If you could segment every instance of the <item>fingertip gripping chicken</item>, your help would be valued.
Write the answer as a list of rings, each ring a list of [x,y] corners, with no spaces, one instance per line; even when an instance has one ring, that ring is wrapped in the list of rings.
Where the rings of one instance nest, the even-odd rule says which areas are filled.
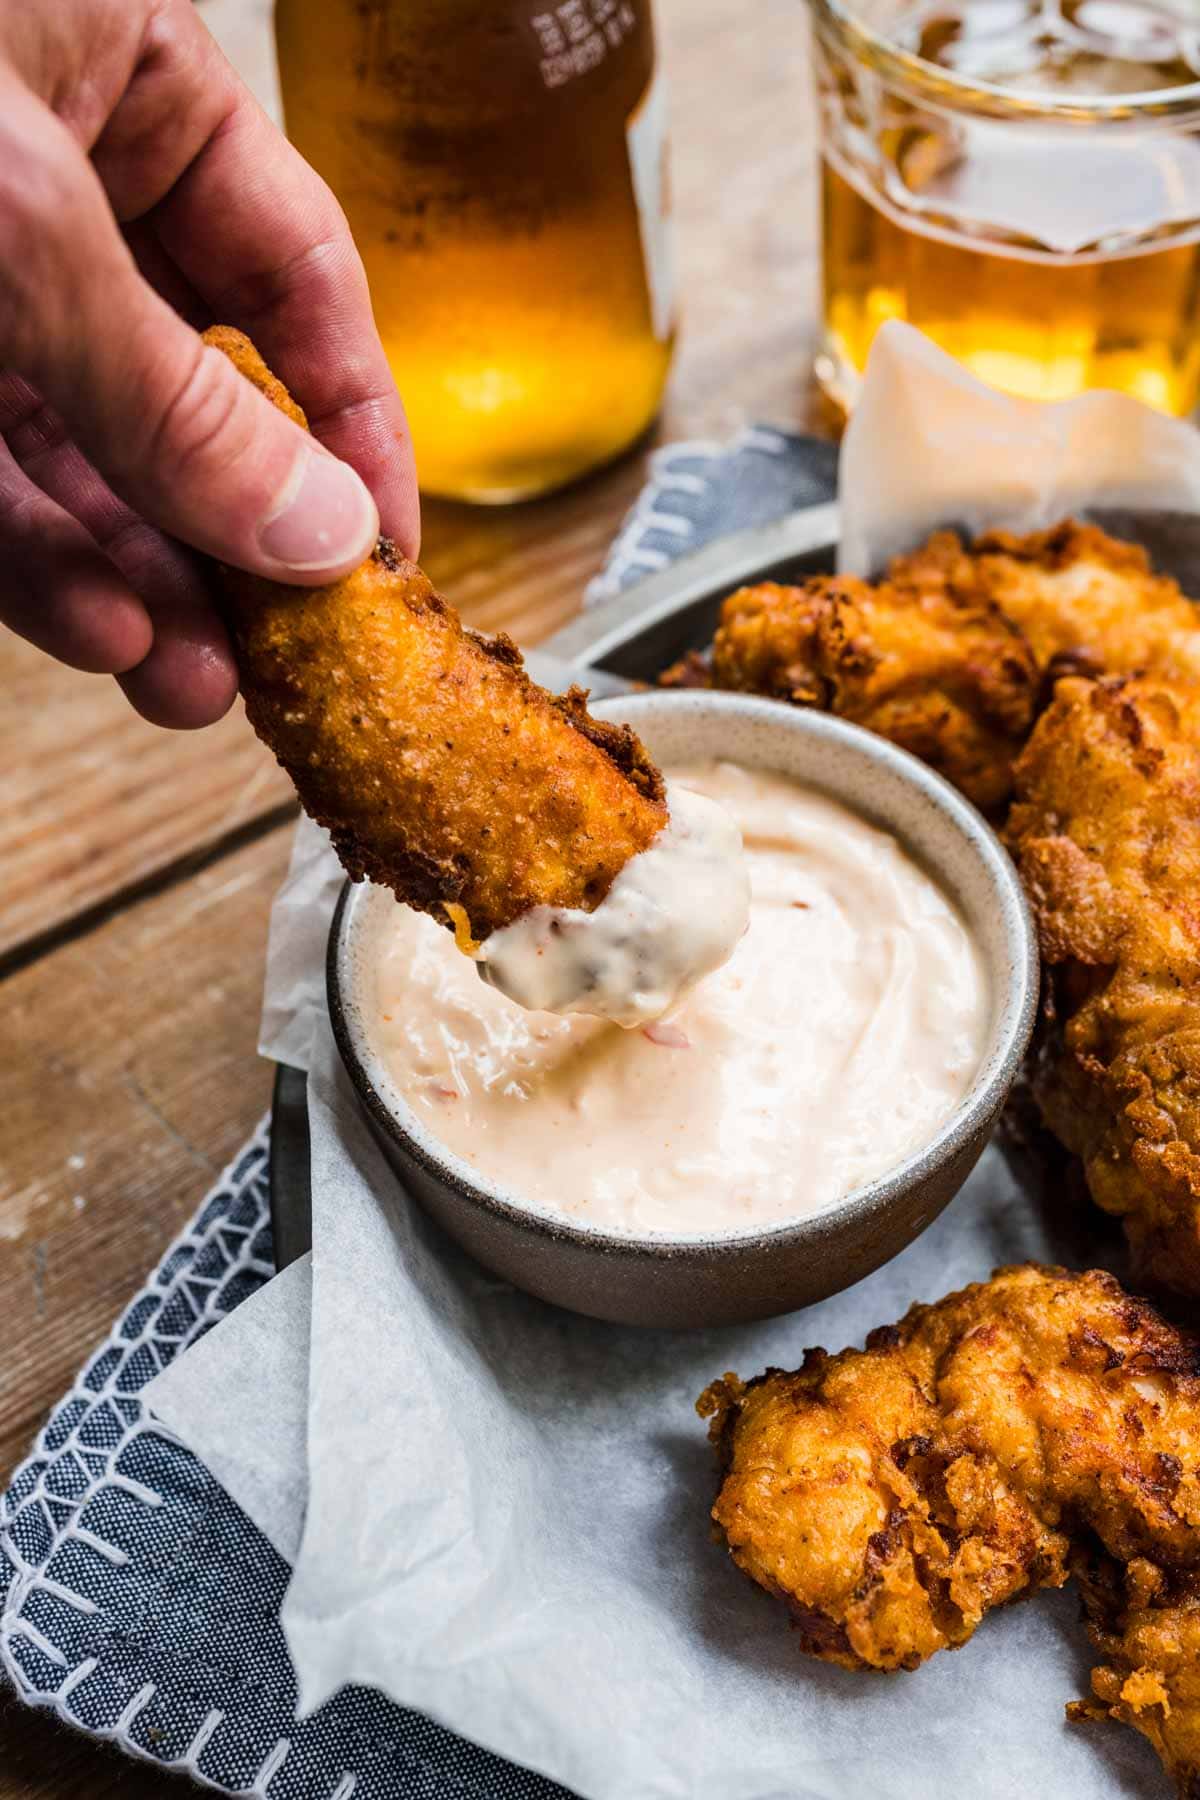
[[[632,729],[591,717],[582,688],[554,697],[531,681],[513,642],[469,632],[419,568],[383,537],[362,567],[329,586],[299,589],[223,566],[221,579],[248,718],[292,779],[307,813],[326,828],[349,875],[390,888],[399,900],[446,923],[492,981],[525,1005],[598,1012],[630,1025],[662,1013],[687,986],[726,959],[744,928],[748,898],[736,830],[698,795],[678,805]],[[205,336],[271,401],[303,427],[306,417],[245,336],[229,327],[213,327]],[[720,928],[688,929],[686,883],[671,874],[700,854],[727,890]],[[636,920],[637,942],[630,951],[630,917]]]

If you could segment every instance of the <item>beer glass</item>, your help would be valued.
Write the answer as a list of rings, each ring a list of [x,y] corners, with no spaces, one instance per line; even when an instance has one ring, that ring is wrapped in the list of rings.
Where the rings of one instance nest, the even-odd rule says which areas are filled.
[[[823,163],[824,339],[817,374],[843,407],[852,406],[874,333],[887,318],[911,321],[985,381],[1023,396],[1058,399],[1095,386],[1123,390],[1173,415],[1193,412],[1200,386],[1200,14],[1136,0],[908,0],[811,0]]]
[[[674,318],[664,159],[664,95],[657,71],[649,0],[276,0],[276,32],[285,121],[290,138],[330,184],[345,209],[366,265],[379,329],[408,411],[422,484],[427,491],[479,501],[507,501],[541,493],[614,456],[644,429],[657,410],[671,354]]]

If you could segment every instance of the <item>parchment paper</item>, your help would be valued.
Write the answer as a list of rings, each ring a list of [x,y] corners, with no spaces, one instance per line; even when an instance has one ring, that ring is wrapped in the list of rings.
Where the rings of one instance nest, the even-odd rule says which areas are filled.
[[[781,1609],[742,1578],[707,1532],[715,1470],[693,1400],[715,1374],[797,1364],[806,1345],[859,1342],[871,1327],[1013,1259],[1119,1262],[1119,1247],[1099,1214],[1074,1212],[1030,1178],[1021,1181],[994,1147],[949,1210],[901,1257],[849,1292],[794,1317],[710,1334],[643,1333],[582,1320],[520,1295],[457,1253],[398,1189],[367,1133],[336,1058],[315,973],[335,879],[316,829],[305,826],[273,922],[264,1044],[309,1064],[313,1189],[311,1319],[302,1275],[275,1282],[151,1385],[151,1405],[200,1455],[279,1547],[299,1545],[282,1618],[308,1710],[351,1681],[370,1685],[594,1800],[978,1800],[1150,1797],[1165,1791],[1157,1760],[1131,1731],[1066,1725],[1062,1705],[1086,1691],[1089,1654],[1071,1594],[1045,1595],[990,1616],[969,1646],[902,1677],[854,1675],[800,1656]],[[1011,404],[961,381],[914,333],[890,331],[877,353],[847,447],[845,507],[864,566],[945,517],[989,519],[986,497],[963,473],[987,474]],[[1023,513],[1009,461],[1000,458],[1006,516],[1022,524],[1110,494],[1114,436],[1097,428],[1110,403],[1091,398],[1088,432],[1037,422],[1048,486],[1027,479]],[[1128,442],[1199,487],[1197,437],[1137,408]],[[267,1335],[278,1345],[255,1384],[228,1379]],[[902,402],[911,439],[924,446],[918,485],[894,411]],[[298,1429],[294,1384],[308,1357],[307,1434]],[[903,531],[896,491],[921,510],[922,527]],[[1084,464],[1091,444],[1102,451],[1090,490]]]
[[[1039,529],[1092,505],[1125,505],[1200,511],[1200,441],[1192,425],[1165,417],[1128,396],[1096,391],[1055,405],[1018,399],[987,387],[912,327],[893,320],[883,327],[872,347],[863,391],[844,438],[840,466],[843,525],[839,564],[845,572],[868,574],[882,567],[889,556],[913,547],[938,525],[959,524],[973,531],[996,525],[1021,530]]]
[[[271,909],[259,1046],[261,1056],[307,1070],[314,1031],[325,1010],[325,955],[330,923],[346,875],[331,847],[327,833],[302,813],[295,832],[288,872]]]
[[[287,1562],[294,1564],[302,1536],[308,1485],[306,1450],[311,1309],[311,1257],[305,1255],[237,1308],[237,1330],[213,1329],[166,1369],[167,1378],[148,1383],[145,1394],[155,1415],[170,1426],[225,1487]]]

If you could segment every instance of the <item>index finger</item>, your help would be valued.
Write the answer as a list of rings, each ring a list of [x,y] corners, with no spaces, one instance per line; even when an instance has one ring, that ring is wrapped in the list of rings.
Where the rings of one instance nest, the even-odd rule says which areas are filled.
[[[302,400],[313,431],[336,456],[355,467],[375,496],[384,531],[415,557],[419,540],[419,506],[411,443],[402,403],[374,324],[365,272],[342,211],[329,189],[261,110],[247,89],[236,83],[229,111],[151,215],[161,243],[215,318],[246,330],[288,388]]]

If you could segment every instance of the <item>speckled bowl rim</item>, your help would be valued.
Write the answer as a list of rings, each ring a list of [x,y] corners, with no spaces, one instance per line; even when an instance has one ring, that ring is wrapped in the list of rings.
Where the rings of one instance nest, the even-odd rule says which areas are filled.
[[[464,1200],[513,1225],[592,1252],[637,1259],[717,1258],[868,1227],[914,1188],[932,1180],[991,1127],[1019,1071],[1032,1031],[1039,993],[1040,963],[1035,929],[1016,869],[990,825],[949,783],[909,753],[865,729],[829,715],[754,696],[698,690],[654,691],[594,703],[595,714],[633,723],[667,708],[708,715],[714,708],[736,708],[741,715],[863,754],[911,785],[956,828],[982,866],[998,902],[1008,954],[1003,969],[988,960],[987,973],[997,998],[988,1038],[972,1085],[934,1138],[893,1169],[816,1212],[738,1226],[724,1232],[631,1234],[614,1232],[558,1214],[495,1183],[482,1183],[476,1169],[426,1135],[415,1113],[409,1127],[378,1090],[364,1066],[351,1020],[352,1004],[343,999],[341,963],[349,954],[348,936],[355,902],[366,903],[370,890],[345,882],[330,927],[326,967],[328,1006],[337,1048],[360,1102],[383,1135],[431,1178]]]

